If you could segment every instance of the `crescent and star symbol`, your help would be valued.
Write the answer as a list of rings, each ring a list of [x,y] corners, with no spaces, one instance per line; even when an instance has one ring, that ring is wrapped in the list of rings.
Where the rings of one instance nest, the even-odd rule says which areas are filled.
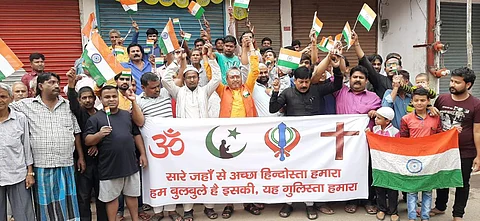
[[[214,156],[218,158],[225,159],[235,158],[236,157],[243,153],[243,152],[246,148],[247,144],[246,142],[243,148],[238,151],[233,153],[229,153],[228,151],[230,150],[230,145],[227,145],[225,138],[221,140],[219,149],[215,144],[212,139],[213,138],[213,134],[215,131],[219,126],[216,126],[209,131],[205,140],[205,144],[208,151]],[[242,133],[238,132],[237,131],[237,127],[232,130],[228,129],[229,133],[229,137],[233,137],[234,139],[238,138],[236,137]]]

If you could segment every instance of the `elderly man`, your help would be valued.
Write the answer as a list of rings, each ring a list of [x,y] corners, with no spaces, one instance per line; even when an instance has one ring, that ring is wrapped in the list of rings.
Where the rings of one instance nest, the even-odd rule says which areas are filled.
[[[28,87],[22,82],[16,82],[12,84],[13,99],[14,101],[18,101],[20,100],[28,97]]]
[[[35,220],[33,210],[33,205],[31,199],[30,187],[35,183],[33,168],[33,160],[30,146],[29,127],[26,116],[9,108],[9,105],[12,101],[13,95],[10,86],[0,82],[0,137],[7,138],[0,142],[0,158],[5,159],[0,161],[0,196],[0,220],[5,220],[6,215],[7,195],[12,208],[13,218],[18,221],[31,221]]]
[[[81,131],[75,116],[71,112],[68,102],[63,97],[59,96],[60,90],[59,86],[60,82],[60,77],[53,73],[43,73],[38,76],[37,83],[36,97],[24,99],[11,104],[12,108],[25,114],[30,125],[30,137],[34,163],[34,173],[37,177],[37,183],[34,187],[34,201],[37,220],[77,220],[80,218],[76,193],[76,185],[74,177],[74,167],[73,152],[75,146],[78,157],[78,171],[83,172],[85,168],[85,164],[84,157],[81,145],[80,134]]]

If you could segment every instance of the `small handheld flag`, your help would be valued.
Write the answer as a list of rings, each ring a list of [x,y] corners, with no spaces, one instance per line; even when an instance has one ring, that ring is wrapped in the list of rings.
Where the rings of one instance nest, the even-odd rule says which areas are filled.
[[[329,38],[323,37],[320,43],[318,45],[317,43],[317,48],[323,52],[327,52],[327,53],[333,49],[334,47],[334,43],[330,36]]]
[[[146,42],[146,46],[144,50],[144,53],[147,54],[153,53],[154,45],[154,40],[151,40],[147,39]]]
[[[23,66],[23,64],[19,59],[6,44],[0,37],[0,81],[4,79],[12,74]]]
[[[245,8],[246,10],[249,6],[249,4],[250,0],[235,0],[234,5],[234,7]]]
[[[292,69],[297,69],[300,63],[302,54],[301,52],[297,52],[295,51],[282,48],[280,51],[280,53],[278,59],[278,64],[276,65]]]
[[[374,22],[377,15],[376,14],[365,2],[357,18],[357,22],[358,20],[367,30],[369,32]],[[354,30],[356,25],[355,25],[353,29]]]
[[[193,1],[189,4],[188,8],[190,13],[197,19],[203,18],[202,17],[205,11],[203,7],[202,7],[197,3],[194,1]]]
[[[184,35],[184,39],[185,41],[189,41],[191,37],[191,34],[189,33],[185,33]]]
[[[342,32],[343,35],[347,44],[347,50],[351,47],[352,43],[352,32],[350,28],[350,26],[348,22],[349,21],[347,21]]]
[[[124,69],[123,71],[122,69],[121,76],[126,77],[131,77],[132,76],[131,71],[131,69]]]
[[[315,12],[313,21],[313,25],[312,26],[315,31],[316,37],[318,37],[321,31],[323,26],[323,22],[320,21],[317,16],[317,12]]]
[[[164,66],[164,57],[155,57],[155,64],[156,68],[158,68],[162,66],[163,64]]]
[[[129,14],[133,14],[138,11],[138,7],[137,2],[136,0],[120,0],[120,4],[121,3],[124,10]]]
[[[110,108],[108,106],[104,108],[104,112],[105,111],[108,124],[109,127],[111,127],[111,126],[110,122],[109,117],[111,114]]]
[[[160,36],[159,41],[158,41],[163,54],[167,54],[175,50],[180,48],[175,32],[173,24],[171,18],[167,23],[165,27]]]

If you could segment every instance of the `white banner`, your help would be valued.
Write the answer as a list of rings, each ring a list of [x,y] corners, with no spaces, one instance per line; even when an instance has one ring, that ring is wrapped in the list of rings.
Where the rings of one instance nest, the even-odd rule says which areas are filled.
[[[260,118],[220,118],[198,119],[176,119],[156,118],[148,119],[141,130],[145,145],[149,165],[143,172],[143,199],[145,203],[154,206],[185,203],[247,203],[252,202],[265,203],[341,201],[368,197],[368,150],[364,130],[370,121],[366,115],[326,115],[328,116]]]

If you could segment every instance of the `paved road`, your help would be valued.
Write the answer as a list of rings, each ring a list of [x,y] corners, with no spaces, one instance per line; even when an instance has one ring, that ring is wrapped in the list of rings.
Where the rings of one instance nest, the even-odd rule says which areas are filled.
[[[236,209],[235,212],[229,221],[275,221],[279,220],[292,221],[308,220],[306,217],[304,204],[296,203],[294,206],[295,210],[289,218],[283,219],[278,216],[278,212],[282,206],[278,204],[274,205],[267,205],[261,215],[257,216],[252,215],[241,209],[243,208],[240,204],[236,205]],[[319,213],[318,221],[328,220],[329,221],[369,221],[376,220],[375,215],[368,215],[362,207],[359,207],[356,214],[349,214],[343,211],[343,204],[337,203],[332,206],[336,213],[333,215],[326,215]],[[466,214],[464,218],[467,221],[476,221],[480,220],[480,174],[475,174],[470,181],[471,185],[470,197],[468,205],[466,209]],[[436,216],[431,218],[432,221],[448,221],[452,220],[451,213],[451,209],[453,202],[453,190],[450,194],[449,208],[445,215]],[[211,221],[203,213],[203,208],[200,204],[195,207],[195,221]],[[401,220],[407,220],[406,205],[405,203],[401,202],[399,208]],[[223,207],[220,205],[215,207],[217,212],[222,212]],[[131,220],[127,214],[126,220]],[[162,220],[170,220],[169,218],[165,218]],[[223,220],[221,217],[216,220]],[[179,211],[181,213],[181,207]]]

